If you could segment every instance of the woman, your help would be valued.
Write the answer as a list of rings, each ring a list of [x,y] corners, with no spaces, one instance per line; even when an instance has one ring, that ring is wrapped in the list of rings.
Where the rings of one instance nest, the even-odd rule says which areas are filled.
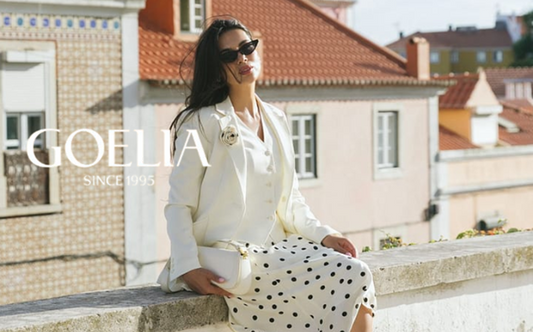
[[[187,108],[176,117],[170,127],[175,129],[175,166],[170,177],[169,201],[165,208],[171,247],[168,278],[158,280],[167,291],[176,291],[185,288],[201,294],[223,295],[229,308],[229,322],[233,331],[371,331],[375,298],[372,277],[367,265],[357,259],[357,251],[353,244],[334,229],[320,224],[306,204],[298,189],[298,180],[294,170],[294,154],[287,119],[282,111],[260,100],[255,93],[255,87],[261,67],[261,61],[256,50],[258,41],[253,39],[249,30],[236,20],[215,20],[201,35],[197,44],[191,93],[186,102]],[[221,239],[234,239],[248,246],[253,266],[253,283],[250,291],[246,295],[234,296],[211,282],[224,283],[223,279],[202,268],[198,261],[197,245],[210,246]],[[206,159],[211,166],[204,167]]]

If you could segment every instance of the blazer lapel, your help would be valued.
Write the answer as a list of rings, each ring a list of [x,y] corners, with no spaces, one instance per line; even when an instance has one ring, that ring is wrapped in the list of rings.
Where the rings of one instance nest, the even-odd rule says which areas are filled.
[[[227,150],[232,160],[236,174],[240,184],[242,196],[242,204],[245,204],[246,190],[246,172],[247,168],[244,147],[242,140],[242,136],[237,121],[237,116],[232,105],[229,96],[226,100],[219,104],[215,105],[215,110],[222,115],[219,119],[220,128],[222,133],[226,127],[231,125],[235,127],[239,135],[236,143],[230,146],[230,145],[222,143],[222,144]]]

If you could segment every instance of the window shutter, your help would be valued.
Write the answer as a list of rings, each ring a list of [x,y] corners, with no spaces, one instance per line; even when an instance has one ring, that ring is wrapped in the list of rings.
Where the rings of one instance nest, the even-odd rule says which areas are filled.
[[[34,112],[39,111],[45,111],[45,71],[44,64],[26,63],[3,63],[1,74],[2,90],[1,88],[4,110],[9,111],[30,111]]]

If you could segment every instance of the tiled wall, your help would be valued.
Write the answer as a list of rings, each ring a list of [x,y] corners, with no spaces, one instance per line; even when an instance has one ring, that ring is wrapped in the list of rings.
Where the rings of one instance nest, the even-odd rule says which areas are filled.
[[[6,218],[0,220],[0,263],[37,260],[62,255],[92,255],[98,257],[97,253],[110,252],[122,257],[124,253],[124,209],[123,186],[84,186],[83,175],[123,175],[122,167],[109,167],[107,161],[107,149],[101,161],[96,165],[89,168],[79,168],[71,164],[65,156],[64,146],[69,135],[77,129],[86,128],[92,129],[99,133],[107,144],[108,129],[122,129],[122,106],[121,27],[120,17],[109,19],[94,17],[55,16],[0,13],[0,39],[19,40],[52,40],[56,42],[57,89],[59,144],[62,148],[62,165],[59,170],[62,213],[38,216]],[[98,258],[90,257],[71,260],[53,260],[45,262],[30,262],[20,265],[0,266],[0,305],[10,303],[58,296],[86,291],[116,287],[124,283],[124,266],[106,256]],[[81,163],[90,164],[97,157],[97,147],[93,138],[87,134],[78,134],[73,143],[74,154]],[[116,163],[122,163],[123,157],[121,149],[116,148]],[[118,144],[122,144],[122,136],[116,135]]]

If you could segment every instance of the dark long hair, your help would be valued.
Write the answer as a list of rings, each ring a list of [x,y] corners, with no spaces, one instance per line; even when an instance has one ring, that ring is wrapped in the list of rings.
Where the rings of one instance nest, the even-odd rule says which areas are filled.
[[[182,123],[203,107],[214,105],[223,101],[229,96],[229,87],[227,83],[227,77],[222,63],[219,59],[219,52],[218,45],[219,37],[225,32],[236,29],[242,29],[251,39],[252,36],[249,30],[241,23],[235,19],[214,19],[210,25],[204,30],[200,36],[195,48],[194,61],[193,67],[194,69],[191,91],[185,100],[185,109],[176,116],[171,124],[169,130],[174,132],[171,154],[173,156],[175,148],[174,144],[177,137],[178,130]],[[183,75],[183,69],[184,63],[187,57],[185,57],[180,65],[180,75],[184,82]],[[181,123],[180,121],[181,116],[185,116]]]

